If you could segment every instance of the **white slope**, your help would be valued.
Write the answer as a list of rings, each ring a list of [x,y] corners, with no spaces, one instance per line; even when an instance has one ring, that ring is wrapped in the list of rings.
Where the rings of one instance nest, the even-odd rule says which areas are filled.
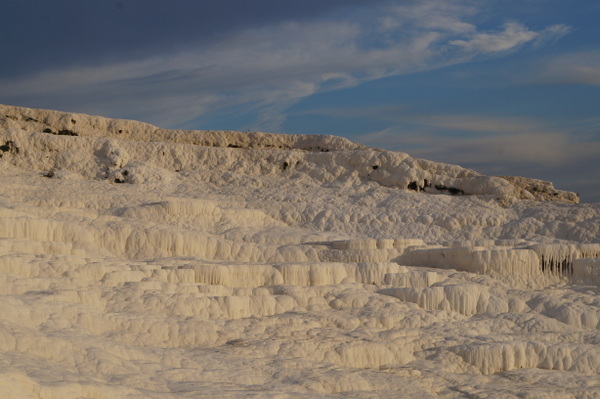
[[[412,158],[405,154],[367,148],[338,137],[278,135],[261,133],[168,131],[138,122],[0,105],[0,398],[307,398],[318,397],[343,398],[591,398],[600,397],[600,204],[578,204],[576,195],[554,189],[551,184],[530,179],[487,177],[461,167]]]

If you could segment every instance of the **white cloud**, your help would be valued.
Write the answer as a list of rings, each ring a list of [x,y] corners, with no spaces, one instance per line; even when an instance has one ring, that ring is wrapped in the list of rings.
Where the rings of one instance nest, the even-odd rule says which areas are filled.
[[[538,122],[521,118],[486,117],[467,115],[459,116],[429,115],[408,119],[419,127],[410,133],[397,126],[392,127],[355,138],[355,140],[364,144],[407,152],[414,156],[464,165],[484,165],[488,167],[515,168],[563,168],[586,159],[592,162],[600,152],[600,139],[592,140],[586,135],[581,136],[571,132],[544,126]]]
[[[489,53],[508,51],[514,49],[521,45],[535,40],[538,44],[551,38],[564,35],[568,32],[568,28],[564,25],[554,25],[540,32],[531,31],[521,24],[516,22],[509,22],[504,25],[503,30],[494,32],[474,32],[465,39],[452,40],[448,43],[470,52]]]
[[[567,25],[561,24],[557,24],[549,27],[540,32],[536,37],[535,44],[539,46],[547,43],[548,42],[555,41],[571,32],[571,27]]]
[[[424,116],[415,116],[411,117],[412,120],[421,124],[446,130],[455,130],[471,132],[476,132],[481,134],[490,133],[498,133],[529,132],[541,129],[539,124],[525,118],[513,117],[492,117],[477,115],[426,115]]]
[[[119,115],[124,106],[137,117],[164,126],[183,123],[204,113],[231,107],[245,106],[250,110],[261,110],[257,127],[276,131],[284,120],[285,106],[318,92],[354,86],[373,79],[442,67],[467,61],[474,52],[484,54],[512,49],[522,44],[547,35],[555,28],[534,32],[517,23],[508,24],[499,32],[481,32],[469,21],[478,10],[455,1],[429,0],[396,7],[369,10],[378,17],[366,20],[358,14],[343,20],[319,20],[303,22],[286,22],[243,31],[236,35],[175,54],[153,55],[141,60],[125,60],[119,63],[46,71],[15,81],[0,81],[0,94],[5,98],[25,98],[58,97],[79,107],[82,100],[95,102],[98,114]]]
[[[466,18],[471,17],[477,13],[477,8],[455,1],[451,1],[429,0],[390,7],[381,21],[381,29],[388,31],[436,31],[455,34],[468,33],[476,31],[476,26],[465,21]]]
[[[535,83],[549,84],[567,84],[600,85],[600,51],[589,51],[585,52],[572,53],[555,57],[551,59],[546,59],[541,62],[539,67],[536,71],[536,75],[528,78]]]

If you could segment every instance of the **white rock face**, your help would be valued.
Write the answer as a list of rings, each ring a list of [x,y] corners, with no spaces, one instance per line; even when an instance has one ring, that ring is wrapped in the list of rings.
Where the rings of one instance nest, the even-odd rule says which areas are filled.
[[[576,196],[556,190],[548,183],[529,179],[488,177],[461,167],[412,158],[408,155],[367,148],[336,137],[205,131],[169,131],[139,122],[0,105],[0,390],[2,398],[262,398],[357,397],[456,398],[473,397],[600,398],[600,204],[575,204]]]

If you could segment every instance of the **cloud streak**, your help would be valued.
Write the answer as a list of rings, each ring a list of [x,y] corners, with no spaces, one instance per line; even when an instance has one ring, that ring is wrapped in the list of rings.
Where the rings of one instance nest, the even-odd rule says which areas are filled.
[[[346,18],[322,17],[310,20],[273,22],[261,27],[250,27],[216,39],[209,43],[205,41],[175,53],[159,53],[133,59],[87,66],[75,66],[46,70],[10,81],[0,81],[0,95],[17,103],[37,102],[50,97],[61,97],[65,108],[77,110],[91,103],[95,112],[113,116],[122,116],[123,107],[127,107],[128,114],[166,127],[180,124],[206,113],[237,107],[258,113],[257,124],[265,130],[277,130],[284,121],[286,108],[295,102],[319,92],[351,87],[375,79],[433,69],[465,62],[475,57],[485,57],[513,50],[525,44],[563,35],[566,29],[555,25],[540,31],[533,31],[516,22],[505,24],[500,30],[480,32],[472,20],[478,9],[456,2],[430,0],[391,7],[379,5],[369,8],[369,18],[361,17],[361,9],[347,14]]]
[[[553,38],[561,37],[568,33],[569,27],[562,25],[553,25],[539,32],[531,31],[521,24],[516,22],[509,22],[504,24],[503,29],[495,32],[473,32],[467,39],[451,40],[448,44],[459,47],[466,51],[485,54],[490,53],[503,52],[512,50],[526,43],[532,42],[541,43]]]
[[[600,138],[592,138],[588,135],[579,135],[572,132],[545,126],[537,121],[523,118],[503,117],[488,117],[477,115],[422,115],[399,117],[404,122],[409,122],[417,126],[415,133],[407,132],[398,126],[389,127],[381,131],[371,133],[357,137],[358,141],[366,144],[407,151],[414,155],[433,159],[452,158],[452,163],[516,165],[540,168],[563,167],[577,159],[595,159],[600,151]]]
[[[577,52],[562,55],[547,59],[539,63],[536,75],[528,78],[529,81],[537,84],[576,84],[598,86],[600,85],[600,51],[594,50],[593,51]]]

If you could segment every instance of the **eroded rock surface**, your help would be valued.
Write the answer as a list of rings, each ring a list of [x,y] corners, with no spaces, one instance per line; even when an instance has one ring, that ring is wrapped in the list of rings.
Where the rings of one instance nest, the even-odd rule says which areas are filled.
[[[523,190],[534,192],[521,180],[482,176],[471,170],[365,147],[330,136],[290,136],[259,133],[167,131],[142,123],[75,114],[0,106],[0,143],[5,143],[0,154],[0,390],[4,398],[56,398],[341,397],[426,398],[502,397],[590,398],[600,396],[600,263],[600,205],[523,200]],[[567,193],[545,198],[572,201]]]

